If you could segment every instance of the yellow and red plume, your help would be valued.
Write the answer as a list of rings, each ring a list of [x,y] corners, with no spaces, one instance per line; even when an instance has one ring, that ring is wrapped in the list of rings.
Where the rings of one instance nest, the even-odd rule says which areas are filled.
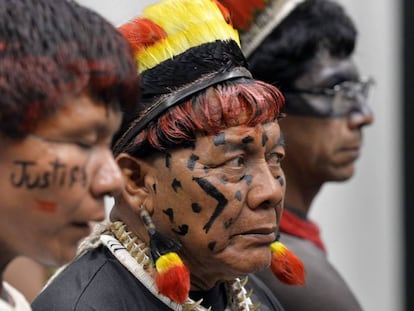
[[[279,241],[274,241],[270,246],[272,254],[272,258],[270,267],[275,276],[279,279],[282,283],[290,285],[305,285],[305,271],[303,263],[299,258],[282,243]]]
[[[157,259],[155,264],[157,272],[156,280],[156,284],[158,289],[160,293],[168,297],[174,301],[178,303],[184,303],[188,297],[190,288],[190,274],[188,269],[183,263],[177,253],[173,252],[170,252],[164,255],[163,255]]]
[[[215,42],[217,40],[233,40],[240,45],[238,33],[230,23],[228,10],[215,0],[164,0],[156,4],[151,5],[144,9],[141,16],[119,27],[119,29],[129,42],[134,42],[133,46],[140,73],[146,70],[154,67],[164,61],[172,58],[192,48],[207,43]],[[134,38],[136,32],[144,33],[144,39],[143,37]],[[143,29],[148,31],[139,31]],[[146,32],[149,36],[145,36]]]

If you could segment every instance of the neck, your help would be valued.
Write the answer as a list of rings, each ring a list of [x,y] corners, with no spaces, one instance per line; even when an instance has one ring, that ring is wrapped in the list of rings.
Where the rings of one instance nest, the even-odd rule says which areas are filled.
[[[319,192],[322,186],[322,183],[307,183],[303,180],[288,177],[287,178],[288,185],[286,188],[285,200],[285,204],[292,212],[297,213],[301,215],[306,218],[310,210],[312,203],[316,196]]]

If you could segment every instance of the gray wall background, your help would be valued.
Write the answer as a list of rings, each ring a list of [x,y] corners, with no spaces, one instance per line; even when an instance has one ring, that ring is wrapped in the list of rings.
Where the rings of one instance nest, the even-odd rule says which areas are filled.
[[[402,106],[401,99],[401,74],[400,61],[402,57],[401,44],[401,5],[399,1],[379,0],[338,0],[346,8],[357,24],[360,34],[355,59],[363,74],[370,74],[376,79],[376,86],[370,100],[376,117],[375,123],[365,130],[365,144],[358,162],[356,175],[349,182],[326,185],[316,200],[310,216],[321,225],[323,238],[326,242],[330,259],[342,273],[356,294],[366,311],[404,311],[403,290],[403,268],[402,223],[402,194],[401,168],[402,158],[400,153],[402,140],[400,128]],[[96,10],[117,26],[139,14],[142,8],[155,0],[79,0],[77,1]]]

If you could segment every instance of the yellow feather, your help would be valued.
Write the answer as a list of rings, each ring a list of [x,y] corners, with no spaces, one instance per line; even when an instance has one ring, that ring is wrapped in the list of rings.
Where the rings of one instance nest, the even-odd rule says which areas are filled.
[[[142,72],[155,66],[164,61],[180,54],[193,47],[206,43],[210,43],[219,40],[233,40],[240,45],[238,33],[231,25],[227,24],[220,10],[212,0],[164,0],[157,4],[147,7],[143,13],[143,17],[150,19],[164,29],[168,37],[143,50],[136,55],[139,71]]]

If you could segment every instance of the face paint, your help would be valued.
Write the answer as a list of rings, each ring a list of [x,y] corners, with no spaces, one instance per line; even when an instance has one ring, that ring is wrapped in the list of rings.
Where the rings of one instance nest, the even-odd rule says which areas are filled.
[[[194,213],[200,213],[202,209],[202,207],[197,203],[192,203],[192,209]]]
[[[243,200],[242,199],[242,195],[240,191],[238,190],[235,195],[235,198],[239,201]]]
[[[177,192],[179,187],[180,189],[181,187],[181,182],[175,178],[174,179],[172,183],[172,186],[175,192]]]
[[[209,247],[210,251],[213,251],[215,247],[216,243],[216,241],[213,241],[208,244],[208,249]]]
[[[250,136],[246,136],[248,137],[244,137],[242,140],[242,143],[245,144],[246,144],[250,143],[254,141],[254,138]]]
[[[43,189],[51,187],[62,187],[66,186],[71,187],[77,183],[81,184],[83,188],[86,185],[87,179],[85,168],[77,165],[70,167],[57,159],[50,163],[50,170],[39,172],[35,172],[38,164],[34,161],[17,160],[13,162],[15,166],[19,167],[19,174],[12,173],[10,176],[10,180],[12,185],[17,188],[25,187],[27,189]]]
[[[277,176],[277,178],[276,178],[282,187],[283,185],[284,187],[284,180],[282,176]]]
[[[244,175],[243,179],[245,180],[248,186],[252,183],[253,177],[252,175]]]
[[[177,234],[184,236],[188,233],[188,229],[189,229],[188,225],[185,224],[180,226],[179,225],[178,230],[174,229],[171,230]]]
[[[165,156],[165,166],[168,168],[172,167],[171,166],[171,154],[167,153]]]
[[[265,134],[263,134],[262,137],[262,146],[264,147],[266,144],[268,140],[268,136]]]
[[[218,134],[213,137],[213,142],[215,146],[217,146],[224,145],[225,143],[225,134],[222,132]]]
[[[192,154],[189,159],[187,166],[191,171],[193,171],[195,166],[196,161],[200,158],[199,157],[193,154]]]
[[[221,213],[226,205],[227,205],[228,201],[221,192],[219,192],[217,188],[208,181],[206,179],[200,178],[193,178],[200,186],[206,193],[218,201],[218,203],[213,213],[208,222],[204,225],[203,229],[204,229],[207,234],[209,231],[214,221]]]
[[[156,192],[157,194],[157,187],[155,183],[154,183],[152,187],[155,194]]]
[[[166,214],[168,217],[170,222],[173,223],[174,221],[174,213],[172,208],[167,208],[169,209],[163,210],[164,214]]]
[[[36,200],[37,205],[39,210],[48,213],[52,213],[56,212],[57,208],[57,204],[53,202],[38,200]]]

